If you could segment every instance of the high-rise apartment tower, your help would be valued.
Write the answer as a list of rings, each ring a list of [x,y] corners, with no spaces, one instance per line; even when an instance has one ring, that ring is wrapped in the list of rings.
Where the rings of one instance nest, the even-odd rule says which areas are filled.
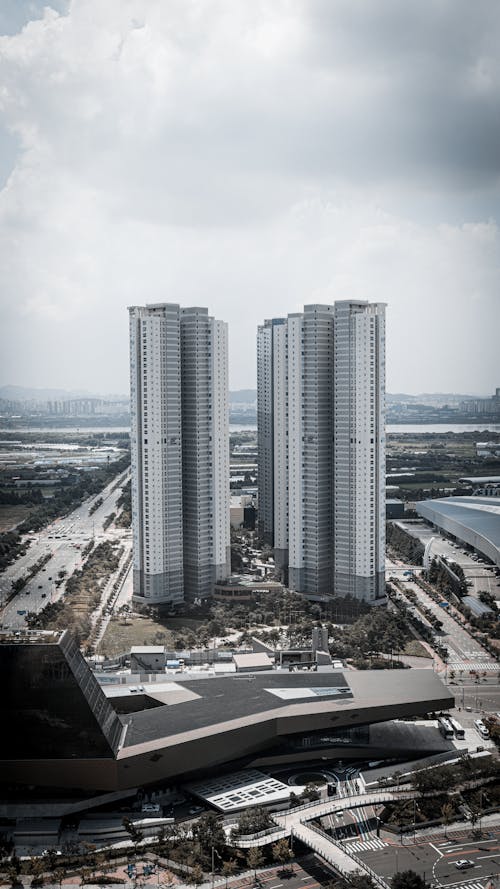
[[[175,304],[155,304],[129,308],[130,322],[132,510],[134,573],[134,599],[149,604],[177,603],[211,595],[214,582],[227,576],[230,570],[228,375],[227,362],[227,325],[209,316],[206,308],[182,308]]]
[[[305,305],[303,313],[267,321],[257,330],[258,380],[259,525],[264,540],[274,546],[276,563],[281,566],[289,587],[306,594],[351,595],[371,602],[385,594],[385,306],[366,302],[341,301],[331,305]]]

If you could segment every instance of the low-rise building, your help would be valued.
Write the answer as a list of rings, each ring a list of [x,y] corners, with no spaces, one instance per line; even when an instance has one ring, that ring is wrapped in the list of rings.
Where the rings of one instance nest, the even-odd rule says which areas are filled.
[[[166,655],[164,646],[133,646],[130,652],[130,664],[132,673],[164,673],[166,664]]]

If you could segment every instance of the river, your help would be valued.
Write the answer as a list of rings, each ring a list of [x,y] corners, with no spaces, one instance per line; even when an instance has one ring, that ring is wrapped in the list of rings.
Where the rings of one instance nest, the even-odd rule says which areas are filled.
[[[457,433],[483,431],[488,432],[500,432],[500,423],[481,423],[475,422],[468,424],[387,424],[386,433],[410,434],[421,433]],[[29,432],[44,433],[62,433],[88,435],[95,433],[122,433],[129,432],[129,427],[123,426],[112,427],[108,426],[78,426],[66,427],[24,426],[22,427],[0,427],[0,433],[25,433]],[[255,423],[243,424],[229,424],[229,432],[254,432],[258,429]]]

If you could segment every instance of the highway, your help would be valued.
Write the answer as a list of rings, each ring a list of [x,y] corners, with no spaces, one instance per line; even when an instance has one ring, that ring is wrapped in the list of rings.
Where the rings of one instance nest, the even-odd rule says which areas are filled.
[[[1,625],[6,628],[26,628],[25,616],[28,611],[37,612],[50,602],[54,602],[64,595],[66,579],[77,569],[82,568],[82,551],[92,539],[96,544],[106,540],[119,540],[126,548],[131,549],[131,529],[117,529],[113,524],[104,532],[103,524],[107,516],[113,512],[118,513],[117,501],[121,495],[122,487],[129,475],[128,471],[113,479],[103,491],[85,501],[68,516],[56,520],[39,532],[26,536],[32,542],[26,553],[6,569],[0,581],[1,602],[5,602],[14,581],[26,574],[29,568],[44,556],[50,555],[50,559],[14,598],[4,606]],[[89,516],[89,509],[100,496],[104,502]],[[61,570],[66,572],[62,584],[56,586]],[[118,478],[123,479],[114,491]]]

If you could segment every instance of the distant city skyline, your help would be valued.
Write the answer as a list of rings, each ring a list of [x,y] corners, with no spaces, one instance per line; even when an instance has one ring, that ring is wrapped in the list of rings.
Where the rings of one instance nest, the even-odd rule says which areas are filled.
[[[306,304],[359,300],[387,303],[387,391],[458,391],[487,396],[497,386],[497,332],[500,326],[500,118],[498,114],[500,6],[487,0],[425,0],[412,4],[367,0],[361,7],[343,0],[265,0],[260,4],[154,0],[107,3],[95,0],[7,0],[0,10],[2,96],[0,100],[0,285],[1,300],[0,380],[112,392],[127,391],[128,370],[126,306],[159,302],[206,306],[229,323],[229,375],[231,389],[255,386],[255,330],[264,317],[279,317]]]
[[[130,398],[130,392],[125,389],[121,392],[99,391],[86,388],[72,389],[63,389],[59,387],[42,387],[9,385],[0,385],[0,399],[35,401],[48,401],[52,399],[101,399],[118,400]],[[450,398],[456,400],[471,398],[488,398],[492,396],[497,387],[493,384],[490,390],[481,392],[460,392],[456,391],[444,392],[403,392],[399,391],[391,392],[387,391],[386,398],[396,401],[406,398],[412,399],[425,398],[433,400]],[[229,387],[229,394],[230,400],[240,393],[245,393],[245,397],[240,401],[256,401],[257,395],[257,381],[255,385],[238,389]]]

